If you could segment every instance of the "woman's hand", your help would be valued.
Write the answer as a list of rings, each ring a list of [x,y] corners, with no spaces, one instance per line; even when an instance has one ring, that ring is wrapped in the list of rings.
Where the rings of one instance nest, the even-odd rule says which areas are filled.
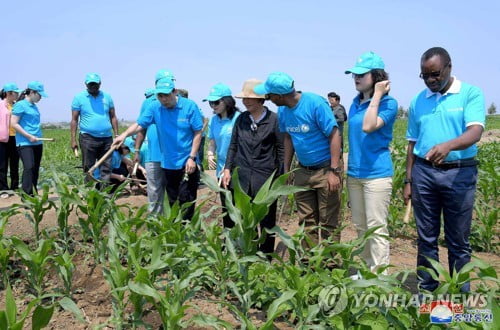
[[[383,95],[387,94],[390,90],[390,81],[388,80],[384,80],[386,81],[381,81],[376,83],[374,87],[374,93],[378,93],[382,95]]]
[[[227,189],[229,185],[231,178],[231,174],[229,169],[224,169],[221,184],[222,182],[222,187],[225,189]]]

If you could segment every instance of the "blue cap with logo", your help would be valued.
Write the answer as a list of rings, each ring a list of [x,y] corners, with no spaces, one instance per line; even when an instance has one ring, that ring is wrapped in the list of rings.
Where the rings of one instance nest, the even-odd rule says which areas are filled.
[[[146,98],[148,98],[155,94],[155,89],[153,88],[150,88],[146,89],[144,94]]]
[[[49,96],[45,93],[43,84],[41,82],[37,81],[32,81],[28,84],[27,88],[31,90],[33,90],[37,92],[43,97],[47,97]]]
[[[345,71],[345,74],[353,73],[354,74],[364,74],[374,69],[384,69],[385,65],[381,57],[374,53],[375,52],[370,51],[363,54],[359,57],[353,67]]]
[[[205,99],[203,99],[203,102],[210,101],[216,101],[226,96],[231,96],[232,94],[231,90],[230,90],[229,86],[226,85],[222,83],[217,83],[219,84],[214,85],[210,90],[209,96]]]
[[[164,78],[168,78],[173,81],[175,81],[175,78],[172,72],[173,71],[171,71],[167,69],[162,69],[158,71],[155,76],[155,80],[157,83],[160,79]]]
[[[20,93],[21,91],[15,83],[6,83],[2,88],[4,92],[15,92]]]
[[[168,78],[163,78],[157,81],[155,91],[154,89],[155,94],[170,94],[175,88],[174,81],[173,83],[172,79],[167,77]]]
[[[101,79],[99,75],[96,73],[89,73],[86,75],[85,84],[94,83],[101,83]]]
[[[265,82],[254,87],[254,92],[261,95],[268,94],[276,94],[281,95],[288,94],[294,91],[294,81],[292,77],[285,73],[281,72],[274,72],[270,74]]]

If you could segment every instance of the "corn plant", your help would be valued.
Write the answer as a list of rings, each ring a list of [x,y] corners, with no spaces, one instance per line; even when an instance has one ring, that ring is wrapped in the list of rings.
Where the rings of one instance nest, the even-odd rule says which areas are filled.
[[[53,258],[54,260],[57,271],[64,285],[64,292],[67,296],[71,296],[72,288],[72,284],[73,274],[75,267],[73,260],[73,256],[66,250],[61,254],[57,255]]]
[[[41,192],[32,196],[22,193],[22,198],[25,210],[27,210],[25,213],[25,217],[31,222],[34,228],[35,238],[37,241],[41,239],[40,234],[39,226],[46,212],[55,207],[54,202],[49,199],[49,184],[43,184],[42,187]]]
[[[4,288],[7,287],[9,280],[9,262],[11,257],[13,253],[12,244],[10,240],[6,236],[5,238],[3,234],[9,219],[13,215],[17,212],[17,208],[11,208],[10,210],[0,212],[0,270],[1,278]]]
[[[16,253],[26,267],[25,271],[29,282],[36,295],[35,297],[39,298],[42,297],[44,285],[44,280],[48,272],[52,258],[49,253],[53,248],[54,241],[51,239],[42,240],[38,241],[38,245],[36,250],[31,250],[29,246],[25,244],[22,240],[16,237],[12,237],[11,240]]]

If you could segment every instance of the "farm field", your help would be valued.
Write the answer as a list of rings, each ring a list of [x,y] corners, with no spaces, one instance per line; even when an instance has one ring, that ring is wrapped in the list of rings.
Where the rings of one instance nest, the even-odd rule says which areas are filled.
[[[25,322],[19,329],[46,326],[51,329],[72,328],[76,329],[103,328],[115,329],[148,328],[156,329],[199,328],[287,329],[302,328],[389,329],[432,328],[428,315],[420,315],[418,306],[376,306],[356,304],[355,295],[366,294],[380,295],[397,294],[407,297],[416,292],[416,236],[414,222],[403,223],[405,207],[401,195],[406,149],[405,120],[399,120],[395,128],[392,149],[395,168],[393,196],[389,212],[391,247],[391,265],[387,275],[370,273],[358,257],[362,246],[350,221],[346,190],[343,194],[344,220],[341,245],[327,242],[310,251],[303,251],[300,241],[303,237],[293,206],[293,198],[287,196],[292,190],[279,180],[253,204],[243,196],[236,199],[237,208],[229,210],[239,224],[229,232],[222,232],[215,182],[207,170],[205,186],[200,189],[195,219],[190,223],[183,223],[176,205],[160,218],[148,218],[145,211],[146,197],[103,193],[84,185],[79,160],[69,151],[69,130],[44,130],[44,137],[55,137],[57,142],[44,144],[40,196],[22,201],[18,195],[0,201],[0,310],[5,310],[10,322],[17,309],[17,321],[25,315]],[[479,153],[480,171],[471,239],[475,259],[469,268],[456,277],[447,275],[447,249],[441,245],[440,259],[445,268],[437,270],[442,283],[437,293],[458,293],[464,281],[472,280],[473,291],[486,295],[495,320],[500,319],[498,270],[500,270],[498,208],[500,117],[489,117]],[[275,231],[278,238],[277,253],[272,263],[256,254],[255,219],[277,198],[281,199],[278,208],[284,210]],[[495,322],[456,322],[455,327],[495,329]],[[354,281],[348,276],[360,272],[363,279]],[[335,296],[326,288],[338,288],[342,294]],[[345,303],[344,308],[332,308],[339,300]],[[327,267],[333,260],[337,266],[334,270]],[[0,329],[3,321],[0,311]]]

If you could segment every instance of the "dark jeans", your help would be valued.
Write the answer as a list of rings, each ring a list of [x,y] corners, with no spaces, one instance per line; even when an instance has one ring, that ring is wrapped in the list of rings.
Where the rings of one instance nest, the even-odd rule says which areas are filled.
[[[412,200],[418,235],[418,248],[417,265],[432,268],[426,257],[439,261],[438,248],[438,238],[440,233],[441,215],[443,215],[445,239],[448,251],[449,272],[458,271],[471,260],[471,250],[469,240],[477,177],[477,167],[473,166],[447,169],[440,169],[426,163],[418,157],[412,170]],[[419,288],[431,291],[435,290],[439,284],[425,271],[418,270]],[[462,291],[467,292],[471,289],[468,283],[462,287]]]
[[[260,223],[261,235],[267,235],[264,241],[259,247],[259,251],[266,253],[273,253],[275,244],[275,234],[268,234],[265,232],[265,228],[271,229],[276,225],[276,221],[277,201],[269,207],[269,211],[266,216],[262,219]],[[234,228],[234,223],[228,214],[223,217],[223,224],[224,228]],[[221,199],[221,204],[223,207],[223,212],[227,212],[227,209],[225,208],[226,200],[224,195],[221,191],[220,195]],[[232,190],[231,191],[234,201],[234,194]]]
[[[39,174],[39,170],[43,151],[43,146],[41,143],[40,145],[20,146],[18,149],[19,155],[23,163],[22,186],[23,191],[29,195],[33,195],[33,189],[37,192],[37,186]]]
[[[167,195],[171,206],[178,200],[181,205],[188,202],[196,201],[200,172],[196,166],[196,170],[192,174],[188,175],[188,180],[184,180],[184,169],[175,170],[163,169]],[[184,218],[185,219],[191,220],[194,214],[195,204],[193,203],[186,211]]]
[[[199,164],[202,172],[203,171],[204,171],[203,165],[204,157],[204,148],[206,137],[204,136],[202,136],[201,140],[200,145],[197,156],[197,161]]]
[[[8,170],[10,167],[10,189],[14,190],[18,189],[19,183],[19,156],[18,151],[16,145],[16,141],[15,136],[10,136],[8,141],[4,143],[0,143],[0,190],[8,190],[9,186],[7,180],[7,176]]]
[[[81,153],[82,151],[82,162],[84,173],[85,173],[110,149],[113,141],[112,137],[106,137],[100,138],[94,137],[88,134],[80,134],[79,138]],[[110,157],[104,161],[100,167],[100,179],[105,182],[110,182],[111,166],[111,157]],[[85,181],[89,180],[86,176]]]

